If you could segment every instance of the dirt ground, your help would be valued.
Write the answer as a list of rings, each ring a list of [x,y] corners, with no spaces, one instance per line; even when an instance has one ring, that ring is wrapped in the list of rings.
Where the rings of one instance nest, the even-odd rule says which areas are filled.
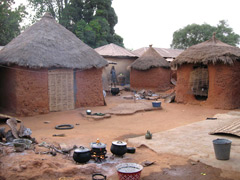
[[[83,146],[90,148],[90,143],[95,142],[98,137],[102,142],[107,144],[108,157],[106,161],[100,164],[96,163],[92,160],[85,164],[76,164],[72,158],[72,156],[59,154],[55,156],[48,154],[36,154],[35,152],[42,152],[46,150],[37,146],[35,151],[31,150],[26,150],[21,153],[14,152],[13,148],[0,146],[0,180],[22,180],[29,179],[33,180],[50,179],[76,179],[92,180],[92,174],[97,172],[106,175],[108,180],[117,180],[118,178],[115,166],[120,163],[125,162],[133,162],[141,164],[144,160],[154,161],[154,164],[143,169],[141,177],[144,180],[194,180],[239,180],[240,174],[236,172],[229,172],[208,166],[199,162],[193,162],[184,157],[167,154],[158,154],[145,146],[137,147],[135,154],[125,154],[123,158],[119,157],[112,157],[110,150],[112,141],[117,140],[127,141],[128,138],[145,135],[146,131],[149,130],[153,133],[163,131],[188,124],[206,119],[206,117],[211,117],[218,113],[222,113],[229,112],[225,110],[211,109],[196,105],[186,105],[174,103],[168,104],[162,103],[162,109],[144,112],[138,112],[132,115],[113,115],[109,118],[98,120],[83,117],[80,113],[90,108],[94,112],[103,112],[122,103],[134,103],[133,100],[129,100],[123,99],[123,96],[131,94],[128,92],[124,92],[119,96],[115,96],[107,95],[106,100],[107,106],[86,108],[62,112],[53,112],[48,114],[29,117],[20,117],[26,127],[32,130],[32,136],[40,143],[44,142],[54,144],[63,143],[70,147],[74,145]],[[70,130],[56,130],[55,126],[60,124],[71,124],[75,127]],[[56,137],[52,134],[64,134],[64,137]],[[6,124],[2,123],[0,127],[4,127],[9,128]],[[220,176],[224,172],[226,177]],[[138,100],[142,102],[148,100]],[[131,148],[131,143],[127,145]],[[227,179],[226,174],[230,174]]]

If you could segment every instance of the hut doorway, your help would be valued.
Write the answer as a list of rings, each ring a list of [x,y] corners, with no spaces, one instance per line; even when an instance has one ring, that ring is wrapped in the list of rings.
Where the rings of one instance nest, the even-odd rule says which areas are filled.
[[[190,77],[191,89],[193,94],[197,100],[206,100],[208,98],[209,80],[208,71],[208,67],[207,65],[199,64],[193,66],[193,71],[191,73]]]
[[[55,70],[49,70],[48,73],[48,83],[49,103],[49,110],[52,111],[58,111],[69,110],[74,109],[74,83],[73,70],[53,69]]]

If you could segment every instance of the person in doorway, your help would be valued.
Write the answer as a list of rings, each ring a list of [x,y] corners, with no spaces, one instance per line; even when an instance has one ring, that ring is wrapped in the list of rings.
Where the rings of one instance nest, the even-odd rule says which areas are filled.
[[[114,87],[116,87],[117,80],[116,71],[114,66],[113,65],[110,72],[111,76],[111,88],[113,84]]]

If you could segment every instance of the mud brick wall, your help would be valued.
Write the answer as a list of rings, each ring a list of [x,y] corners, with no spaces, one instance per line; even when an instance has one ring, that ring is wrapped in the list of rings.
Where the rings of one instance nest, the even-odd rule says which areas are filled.
[[[75,95],[76,99],[75,108],[77,108],[89,106],[99,106],[104,105],[104,101],[102,83],[102,69],[98,69],[92,68],[92,69],[81,71],[76,70],[75,80],[76,78],[76,93]]]
[[[20,69],[16,71],[16,90],[17,100],[16,105],[17,103],[16,114],[18,115],[22,115],[27,116],[39,114],[47,113],[49,112],[49,108],[48,87],[48,71],[47,69],[37,70],[25,68],[17,68]]]
[[[133,69],[131,69],[130,78],[130,83],[131,89],[135,89],[137,90],[141,89],[160,90],[167,90],[170,86],[170,79],[171,71],[170,69],[160,68],[152,68],[150,69],[145,71],[141,71]]]
[[[221,64],[213,65],[209,65],[209,98],[207,99],[207,103],[211,105],[215,108],[224,109],[235,109],[240,107],[240,62],[236,61],[233,66]]]
[[[22,116],[27,116],[49,112],[48,103],[48,87],[47,70],[37,70],[19,67],[17,66],[12,67],[12,69],[5,68],[1,68],[0,73],[1,80],[0,81],[0,106],[7,112],[11,112],[17,115]]]
[[[1,68],[0,69],[0,106],[1,112],[6,112],[4,111],[11,112],[15,112],[16,110],[16,83],[16,75],[15,70],[3,67]]]
[[[177,70],[177,79],[176,92],[176,96],[175,98],[176,102],[183,103],[187,103],[198,104],[198,103],[194,96],[190,86],[190,75],[193,69],[193,65],[191,64],[185,64],[187,65],[180,66]]]
[[[233,66],[221,64],[214,64],[216,65],[210,64],[208,65],[209,79],[209,86],[208,97],[206,101],[200,101],[196,100],[191,90],[190,84],[189,82],[190,78],[190,74],[193,69],[193,64],[186,64],[178,68],[177,73],[177,77],[176,96],[175,100],[180,103],[199,104],[208,106],[213,108],[224,109],[235,109],[240,107],[240,68],[240,62],[235,62]]]

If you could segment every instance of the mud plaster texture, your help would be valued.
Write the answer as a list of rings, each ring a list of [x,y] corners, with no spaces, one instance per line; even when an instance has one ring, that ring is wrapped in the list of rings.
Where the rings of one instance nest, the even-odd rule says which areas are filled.
[[[104,105],[104,101],[102,83],[102,69],[89,69],[91,70],[77,71],[76,74],[76,89],[77,87],[76,99],[75,108],[77,108],[89,106],[100,106]]]
[[[39,70],[29,69],[16,66],[11,69],[6,69],[8,68],[1,69],[1,79],[0,83],[1,87],[1,92],[0,97],[1,107],[2,107],[12,112],[17,115],[26,116],[45,113],[49,112],[48,103],[48,80],[47,69]]]
[[[240,107],[240,92],[239,94],[240,86],[240,62],[235,62],[233,66],[221,64],[217,64],[213,65],[212,64],[208,65],[209,77],[209,84],[208,99],[205,101],[197,101],[192,93],[189,81],[191,72],[193,68],[193,64],[187,64],[182,66],[178,69],[177,74],[178,79],[176,89],[176,101],[182,103],[198,104],[210,106],[214,108],[225,109],[235,109]]]
[[[158,91],[167,90],[170,86],[170,77],[171,71],[170,69],[160,68],[152,68],[150,69],[145,71],[141,71],[133,69],[131,69],[130,77],[131,89],[135,89],[137,90],[141,89],[160,90]]]

